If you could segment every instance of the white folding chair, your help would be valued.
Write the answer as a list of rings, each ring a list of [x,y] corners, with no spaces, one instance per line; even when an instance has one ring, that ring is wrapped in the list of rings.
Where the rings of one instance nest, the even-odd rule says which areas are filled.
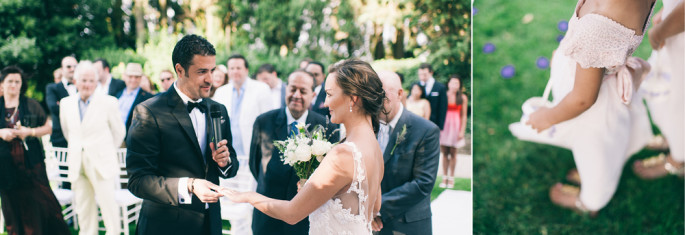
[[[46,166],[49,179],[51,182],[51,187],[59,203],[63,206],[62,213],[65,221],[73,218],[73,225],[74,229],[78,229],[78,224],[76,214],[74,210],[74,193],[69,189],[62,188],[64,183],[69,182],[68,177],[67,148],[50,147],[46,147]]]
[[[5,228],[4,218],[2,213],[0,213],[0,233],[4,233],[6,231],[4,230]]]
[[[237,204],[232,202],[224,197],[220,198],[221,208],[221,214],[222,220],[227,220],[230,222],[231,226],[230,230],[222,230],[222,234],[252,234],[251,227],[253,208],[250,204],[244,203]],[[235,177],[227,179],[220,178],[220,186],[238,191],[252,191],[256,190],[257,183],[251,173],[248,166],[249,156],[238,156],[238,159],[240,167]]]
[[[116,183],[115,199],[117,204],[120,209],[120,220],[122,232],[126,235],[129,235],[129,224],[132,222],[137,223],[143,200],[135,196],[127,189],[128,179],[126,168],[126,148],[120,148],[117,152],[118,162],[120,171],[119,178]],[[100,230],[104,231],[105,227],[101,227]]]

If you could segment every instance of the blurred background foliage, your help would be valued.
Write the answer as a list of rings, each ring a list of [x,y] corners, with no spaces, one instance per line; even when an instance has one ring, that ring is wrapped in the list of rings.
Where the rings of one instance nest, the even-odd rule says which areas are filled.
[[[274,63],[281,77],[297,68],[300,61],[306,58],[321,61],[327,66],[341,59],[356,57],[372,63],[376,68],[397,70],[405,75],[405,86],[417,79],[416,70],[421,61],[431,63],[436,71],[436,79],[446,83],[449,74],[457,74],[465,80],[464,85],[470,91],[470,23],[471,17],[470,0],[359,0],[341,1],[301,0],[295,1],[255,0],[50,0],[0,0],[0,66],[19,65],[31,76],[28,96],[42,100],[45,85],[52,81],[52,72],[59,67],[63,56],[74,55],[80,60],[104,57],[113,67],[114,77],[119,77],[126,62],[144,63],[144,72],[157,84],[160,70],[172,68],[170,57],[176,41],[186,34],[201,34],[217,47],[217,64],[224,64],[231,54],[238,53],[245,55],[251,64],[250,70],[253,74],[261,63]]]

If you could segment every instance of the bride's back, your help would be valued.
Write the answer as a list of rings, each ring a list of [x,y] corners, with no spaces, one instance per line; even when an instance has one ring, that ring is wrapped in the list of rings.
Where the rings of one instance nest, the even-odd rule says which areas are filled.
[[[344,124],[347,134],[346,141],[333,148],[323,160],[322,165],[326,171],[317,169],[318,173],[344,186],[335,188],[336,192],[332,198],[310,215],[310,234],[331,233],[370,234],[373,215],[380,210],[381,196],[380,186],[384,171],[383,157],[374,132],[378,130],[379,124],[379,115],[382,109],[385,96],[380,79],[368,63],[357,60],[346,60],[335,64],[330,69],[325,86],[326,98],[325,105],[329,108],[332,122]]]
[[[363,208],[363,214],[369,222],[374,215],[373,210],[376,205],[377,199],[380,195],[380,184],[382,180],[384,169],[383,158],[379,146],[374,138],[368,139],[359,141],[349,140],[344,144],[350,149],[345,151],[352,151],[354,158],[349,160],[353,161],[353,179],[350,185],[340,190],[332,199],[340,199],[344,209],[349,209],[351,214],[356,215],[363,215],[358,211]],[[367,198],[361,203],[359,203],[359,194]]]

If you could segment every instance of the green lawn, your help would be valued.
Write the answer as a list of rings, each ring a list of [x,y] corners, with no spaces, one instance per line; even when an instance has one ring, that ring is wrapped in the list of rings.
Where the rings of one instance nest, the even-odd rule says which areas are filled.
[[[562,181],[567,170],[575,167],[571,152],[565,149],[519,141],[511,135],[507,128],[508,124],[518,121],[521,115],[520,105],[529,97],[541,95],[549,75],[549,69],[537,69],[536,58],[543,56],[549,58],[558,45],[557,36],[564,33],[556,28],[559,21],[568,20],[572,14],[576,1],[542,1],[523,0],[511,1],[477,0],[474,5],[478,11],[474,18],[473,46],[474,128],[474,233],[479,234],[640,234],[684,234],[684,189],[683,180],[673,176],[653,181],[643,181],[633,174],[630,166],[635,160],[651,156],[657,152],[642,151],[631,158],[627,163],[615,196],[607,206],[593,219],[553,205],[548,199],[548,189],[556,182]],[[501,79],[500,68],[510,64],[516,66],[516,75],[510,79]],[[646,38],[635,55],[646,59],[651,52]],[[497,46],[493,54],[483,54],[482,47],[489,42]]]
[[[465,178],[455,178],[454,186],[451,190],[471,191],[471,179]],[[445,188],[440,188],[439,185],[441,181],[442,183],[442,176],[438,176],[434,187],[431,193],[431,201],[432,201],[438,197],[442,192],[446,190]]]

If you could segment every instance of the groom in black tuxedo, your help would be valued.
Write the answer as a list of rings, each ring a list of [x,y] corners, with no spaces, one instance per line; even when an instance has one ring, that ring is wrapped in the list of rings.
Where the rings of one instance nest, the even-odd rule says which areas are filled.
[[[221,234],[220,197],[219,177],[226,178],[237,175],[238,163],[232,144],[230,124],[228,114],[224,106],[208,99],[211,86],[212,73],[215,69],[215,48],[205,39],[196,35],[187,35],[176,44],[172,56],[174,67],[179,79],[169,90],[136,106],[133,115],[133,120],[127,137],[127,169],[130,176],[128,188],[136,196],[144,199],[137,227],[137,234]],[[216,147],[212,141],[213,131],[208,107],[219,106],[221,114],[221,133],[224,138]]]
[[[403,94],[399,77],[393,72],[382,71],[378,73],[383,85],[388,100],[384,105],[389,114],[381,113],[381,125],[379,129],[378,138],[385,164],[385,172],[381,183],[382,203],[379,217],[375,217],[372,226],[375,231],[382,226],[381,235],[402,234],[417,234],[428,235],[432,234],[432,228],[430,202],[430,195],[435,183],[439,162],[439,140],[440,130],[435,124],[404,109],[400,100]]]
[[[257,117],[254,125],[249,158],[250,170],[258,183],[257,192],[271,198],[285,200],[291,200],[297,193],[297,183],[299,179],[291,166],[283,163],[280,158],[281,154],[272,143],[277,140],[285,140],[292,131],[296,131],[295,124],[310,124],[309,131],[317,125],[326,126],[326,118],[320,114],[308,111],[314,96],[315,81],[312,75],[302,70],[297,70],[288,76],[288,84],[286,88],[286,107],[267,112]],[[255,209],[253,215],[252,228],[254,235],[289,234],[308,234],[309,222],[306,218],[294,225],[290,225],[280,220],[272,218]],[[327,137],[330,136],[334,128],[332,124],[328,129]],[[332,142],[337,141],[337,137],[328,140]]]

